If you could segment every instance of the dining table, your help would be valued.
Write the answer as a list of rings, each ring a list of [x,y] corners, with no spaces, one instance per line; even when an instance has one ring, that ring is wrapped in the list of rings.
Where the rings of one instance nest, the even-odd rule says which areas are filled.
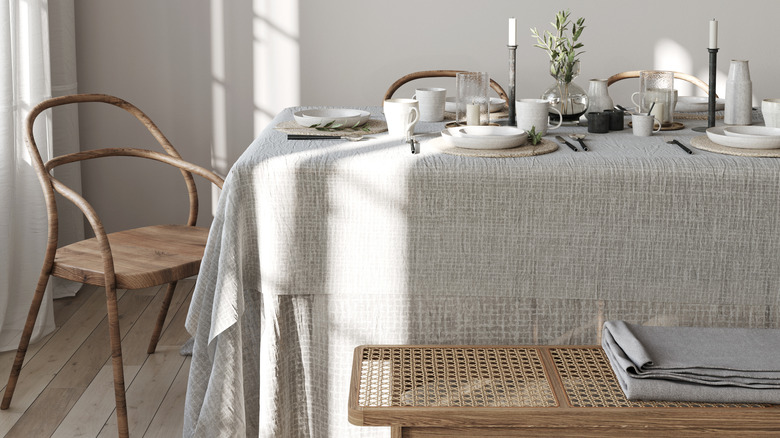
[[[202,437],[243,436],[311,437],[390,436],[389,428],[359,427],[348,423],[347,406],[353,350],[359,345],[444,344],[467,345],[598,344],[605,320],[621,320],[644,325],[767,328],[780,328],[780,159],[719,153],[695,148],[691,142],[705,134],[690,128],[707,125],[706,117],[679,120],[685,127],[644,137],[634,136],[630,128],[597,135],[574,123],[549,131],[542,141],[559,147],[542,155],[499,157],[457,155],[440,146],[445,122],[419,122],[414,131],[421,153],[412,154],[408,143],[380,132],[354,142],[341,139],[289,140],[279,127],[305,106],[283,109],[248,147],[228,173],[213,221],[186,323],[194,342],[185,406],[184,435]],[[382,107],[359,107],[381,122]],[[568,134],[585,134],[586,152]],[[667,141],[675,139],[691,149],[692,154]],[[558,134],[574,145],[577,152],[555,138]]]

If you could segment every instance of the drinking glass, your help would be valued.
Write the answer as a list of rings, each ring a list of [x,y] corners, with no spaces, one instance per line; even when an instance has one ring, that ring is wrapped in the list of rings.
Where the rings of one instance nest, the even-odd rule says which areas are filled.
[[[456,74],[456,120],[459,124],[474,125],[488,125],[490,120],[488,89],[490,80],[487,72],[462,72]]]

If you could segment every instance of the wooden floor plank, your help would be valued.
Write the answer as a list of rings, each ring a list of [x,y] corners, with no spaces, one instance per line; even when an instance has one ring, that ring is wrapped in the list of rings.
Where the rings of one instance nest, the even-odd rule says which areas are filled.
[[[18,381],[15,393],[9,410],[1,413],[25,412],[51,381],[55,378],[62,368],[105,317],[105,298],[100,294],[94,294],[63,326],[55,335],[51,337],[33,358],[25,363]],[[1,371],[6,377],[10,371],[10,367]],[[121,297],[125,291],[121,290],[116,293]],[[0,429],[0,434],[8,431]]]
[[[10,432],[18,431],[24,436],[50,436],[56,429],[99,372],[110,356],[110,348],[108,338],[108,326],[107,319],[103,311],[103,318],[90,335],[81,345],[50,382],[46,389],[62,389],[73,390],[78,396],[67,403],[51,404],[48,399],[39,397],[32,403],[25,413],[16,423]],[[119,303],[120,332],[124,336],[135,321],[147,307],[152,297],[125,293]],[[44,434],[40,434],[42,426],[38,424],[41,417],[47,417],[46,429]],[[31,433],[34,429],[35,435]]]
[[[179,371],[185,359],[176,348],[161,348],[154,354],[149,356],[141,369],[127,390],[128,421],[131,436],[143,436],[161,404]],[[117,428],[115,413],[107,422],[98,437],[108,437],[115,436]]]
[[[182,436],[183,428],[184,405],[191,358],[188,355],[185,359],[180,369],[148,428],[145,438],[161,438],[178,437]]]
[[[96,286],[87,285],[74,297],[54,300],[54,308],[55,330],[43,338],[29,345],[25,357],[25,361],[23,367],[35,356],[84,303],[91,299],[98,288]],[[7,383],[8,374],[11,368],[16,354],[15,350],[0,353],[0,386],[0,391],[4,391]]]
[[[56,300],[54,308],[57,329],[45,339],[30,345],[14,399],[9,410],[0,411],[0,437],[36,437],[40,436],[77,437],[116,436],[112,370],[107,349],[101,364],[102,348],[108,346],[108,337],[105,325],[105,295],[102,287],[86,286],[74,297]],[[132,436],[164,437],[181,435],[190,358],[179,356],[179,348],[189,337],[184,325],[195,281],[189,278],[178,283],[156,354],[149,361],[145,352],[164,290],[150,288],[138,291],[118,291],[123,351]],[[5,384],[15,352],[0,353],[0,381]],[[79,374],[80,367],[88,371]],[[127,360],[135,362],[129,366]]]
[[[6,434],[6,438],[16,438],[45,437],[50,436],[52,432],[60,422],[62,417],[55,413],[68,410],[78,400],[82,392],[76,389],[68,388],[52,388],[46,387],[36,400],[35,404],[45,407],[44,412],[36,416],[33,421],[29,421],[30,418],[27,411],[21,418]],[[48,411],[56,414],[54,415],[45,415]]]
[[[115,403],[113,385],[113,366],[105,365],[90,384],[70,410],[68,414],[59,425],[51,438],[59,438],[96,437],[115,410]],[[124,371],[126,378],[126,387],[139,371],[141,366],[125,366]]]

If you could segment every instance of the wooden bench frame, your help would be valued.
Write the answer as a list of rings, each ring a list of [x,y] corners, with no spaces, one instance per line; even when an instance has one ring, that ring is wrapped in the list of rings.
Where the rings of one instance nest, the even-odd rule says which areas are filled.
[[[412,437],[471,436],[475,437],[520,436],[560,436],[593,437],[618,436],[780,436],[780,405],[655,402],[630,402],[625,399],[607,362],[606,369],[603,360],[576,365],[604,372],[604,381],[581,382],[583,387],[591,386],[599,387],[593,391],[610,391],[609,396],[632,406],[578,406],[571,389],[571,375],[562,378],[560,352],[586,353],[603,357],[603,350],[597,346],[360,346],[355,351],[349,397],[349,422],[361,426],[390,426],[392,438]],[[463,351],[486,348],[535,350],[538,354],[544,369],[543,373],[554,394],[554,406],[499,407],[495,406],[405,406],[401,403],[393,402],[394,406],[375,406],[361,405],[361,379],[365,384],[364,365],[364,354],[372,348],[402,349],[418,351],[434,351],[459,354]],[[638,403],[666,405],[656,407],[634,406]],[[383,396],[388,398],[388,386],[384,384]],[[428,373],[435,373],[428,362]],[[390,379],[401,378],[394,375]]]

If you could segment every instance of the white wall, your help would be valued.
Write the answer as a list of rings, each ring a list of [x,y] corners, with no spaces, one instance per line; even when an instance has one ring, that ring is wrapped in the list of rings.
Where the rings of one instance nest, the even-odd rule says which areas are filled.
[[[278,110],[298,104],[340,106],[379,105],[386,88],[397,78],[411,71],[433,69],[487,70],[505,88],[507,84],[507,17],[518,17],[517,97],[538,96],[550,83],[545,52],[532,46],[529,27],[547,29],[557,9],[571,8],[574,17],[584,16],[587,26],[582,37],[586,52],[582,57],[582,74],[576,82],[587,89],[587,80],[627,70],[662,68],[690,72],[706,80],[708,23],[712,17],[720,20],[718,93],[723,96],[729,59],[749,59],[756,103],[767,97],[780,97],[780,58],[773,51],[780,3],[770,0],[745,0],[738,2],[699,0],[642,2],[605,0],[540,2],[501,0],[482,2],[459,0],[399,0],[387,1],[343,0],[77,0],[76,7],[79,91],[111,93],[133,102],[153,118],[186,159],[225,172]],[[155,164],[116,163],[103,167],[88,165],[84,172],[84,189],[111,229],[155,222],[182,222],[186,216],[186,198],[179,176]],[[84,106],[80,116],[82,146],[151,144],[141,130],[121,127],[119,113]],[[609,88],[616,103],[629,104],[628,96],[639,84],[628,79]],[[201,223],[209,224],[211,203],[208,184],[201,182]],[[124,182],[138,173],[144,175],[139,192],[130,192]],[[155,203],[141,202],[141,192],[161,193],[163,201]],[[118,196],[125,206],[119,211],[110,207]],[[401,89],[398,95],[411,95],[414,84]],[[169,174],[165,177],[146,176],[157,170]],[[694,94],[694,90],[680,86],[682,94]],[[445,86],[453,87],[451,80],[443,80]]]

